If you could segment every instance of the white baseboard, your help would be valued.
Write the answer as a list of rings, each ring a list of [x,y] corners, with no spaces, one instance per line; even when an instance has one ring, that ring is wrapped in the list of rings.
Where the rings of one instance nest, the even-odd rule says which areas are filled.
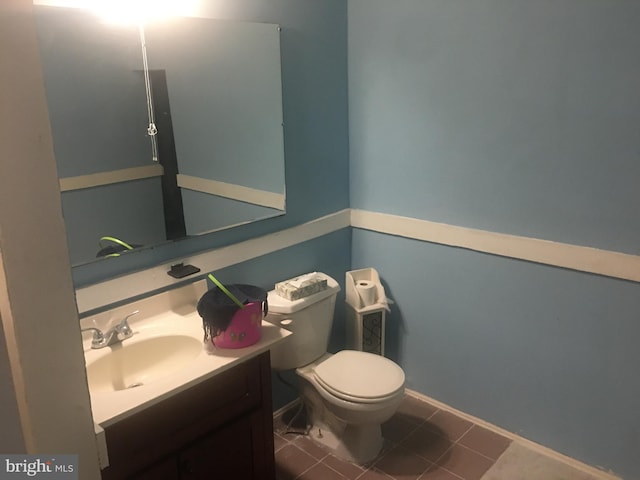
[[[483,420],[461,411],[421,393],[410,389],[405,389],[406,393],[415,398],[433,405],[440,409],[451,413],[459,417],[463,418],[505,437],[517,442],[531,450],[566,464],[580,471],[602,480],[621,480],[621,478],[609,472],[590,466],[556,451],[520,436]]]
[[[279,416],[283,414],[292,408],[297,406],[301,403],[301,399],[300,398],[296,398],[275,411],[273,413],[273,418],[277,418]]]

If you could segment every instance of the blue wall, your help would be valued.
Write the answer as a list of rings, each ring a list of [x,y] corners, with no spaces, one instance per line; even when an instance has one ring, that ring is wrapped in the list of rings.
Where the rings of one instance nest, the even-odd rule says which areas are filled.
[[[281,230],[345,208],[349,206],[348,177],[347,56],[347,6],[345,0],[269,0],[218,0],[206,2],[201,15],[212,18],[281,24],[281,45],[286,190],[287,200],[287,214],[281,217],[264,220],[225,231],[178,241],[113,259],[73,268],[74,284],[78,287],[133,271],[150,267],[169,260]]]
[[[640,3],[630,0],[507,0],[415,1],[353,0],[349,2],[351,190],[352,207],[399,214],[465,226],[634,253],[640,253],[640,216],[637,208],[639,176],[640,84],[639,28]],[[403,186],[399,196],[389,185]]]
[[[639,201],[640,153],[640,31],[637,27],[640,5],[634,1],[582,0],[459,0],[349,0],[349,86],[351,207],[524,236],[528,236],[637,254],[640,246]],[[632,283],[355,229],[352,241],[352,268],[377,267],[395,304],[388,321],[390,352],[406,370],[410,387],[518,434],[593,465],[602,466],[628,478],[640,478],[640,414],[638,410],[640,352],[636,344],[640,334],[640,286]]]
[[[375,267],[380,273],[388,295],[395,303],[388,317],[387,341],[389,356],[397,360],[405,370],[409,387],[515,433],[590,464],[610,468],[630,479],[639,477],[637,455],[639,442],[640,414],[637,405],[640,389],[637,373],[640,357],[637,342],[640,331],[637,313],[640,309],[640,286],[632,283],[360,230],[354,230],[352,268]]]

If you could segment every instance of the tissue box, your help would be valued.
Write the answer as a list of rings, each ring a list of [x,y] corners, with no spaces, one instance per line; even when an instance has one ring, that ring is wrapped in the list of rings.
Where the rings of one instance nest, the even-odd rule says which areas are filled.
[[[307,274],[288,280],[280,282],[275,285],[275,292],[280,296],[292,301],[300,299],[314,294],[327,289],[327,279],[316,272]]]

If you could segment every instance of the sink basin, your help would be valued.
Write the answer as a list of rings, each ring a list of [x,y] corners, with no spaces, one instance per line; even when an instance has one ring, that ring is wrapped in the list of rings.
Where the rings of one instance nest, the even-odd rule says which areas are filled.
[[[191,336],[181,335],[166,335],[135,341],[135,337],[110,347],[106,347],[107,353],[87,364],[87,371],[89,390],[95,392],[110,392],[130,389],[148,384],[163,378],[182,369],[195,360],[203,349],[202,342]]]

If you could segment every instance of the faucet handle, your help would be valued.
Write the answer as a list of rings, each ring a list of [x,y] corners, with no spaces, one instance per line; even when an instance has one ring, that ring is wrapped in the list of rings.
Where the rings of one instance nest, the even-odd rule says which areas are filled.
[[[99,329],[95,327],[89,327],[81,329],[81,332],[89,331],[93,331],[92,342],[92,347],[95,348],[104,344],[106,340],[102,331]]]
[[[128,319],[133,316],[139,313],[139,310],[136,310],[125,317],[116,328],[116,331],[121,334],[123,338],[128,338],[133,335],[133,331],[128,323]]]

